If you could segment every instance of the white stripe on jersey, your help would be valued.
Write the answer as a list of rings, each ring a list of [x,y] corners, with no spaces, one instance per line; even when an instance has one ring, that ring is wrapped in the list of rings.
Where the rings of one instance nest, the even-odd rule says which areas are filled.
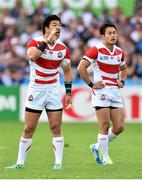
[[[102,76],[106,76],[105,77],[118,79],[118,73],[113,74],[104,72],[104,71],[99,70]]]
[[[62,60],[66,53],[66,49],[63,50],[55,51],[54,52],[54,56],[52,55],[51,57],[50,52],[52,52],[52,50],[45,50],[44,53],[39,57],[46,59],[55,61],[53,60]],[[60,53],[62,53],[62,56],[60,57],[57,55]]]
[[[32,64],[31,69],[32,67],[34,72],[34,70],[37,70],[44,73],[49,74],[53,74],[57,72],[59,70],[57,69],[47,69],[42,67],[31,61],[30,60],[30,64]],[[31,70],[31,72],[32,72],[32,68]]]

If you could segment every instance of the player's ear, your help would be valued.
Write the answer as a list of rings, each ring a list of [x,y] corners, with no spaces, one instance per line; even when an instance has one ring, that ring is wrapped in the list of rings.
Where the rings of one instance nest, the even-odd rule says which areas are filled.
[[[105,39],[105,35],[101,35],[102,40],[104,41]]]
[[[49,32],[49,28],[47,27],[45,27],[45,33],[48,34]]]

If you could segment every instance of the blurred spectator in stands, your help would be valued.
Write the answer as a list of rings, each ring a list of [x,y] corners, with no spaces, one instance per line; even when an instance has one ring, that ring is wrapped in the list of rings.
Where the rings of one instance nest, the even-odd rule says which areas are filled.
[[[22,84],[23,80],[24,82],[23,76],[24,78],[24,74],[22,68],[19,67],[21,66],[15,65],[9,65],[3,72],[3,73],[0,77],[0,84],[3,85],[7,86],[16,85]]]
[[[1,40],[5,38],[6,28],[6,27],[3,21],[3,16],[0,16],[0,40]]]
[[[50,14],[51,12],[51,11],[48,7],[47,1],[41,0],[39,3],[37,8],[35,9],[34,14],[35,15],[42,16],[40,15],[45,15],[46,16]]]
[[[93,12],[92,14],[90,6],[86,6],[81,14],[82,19],[85,27],[89,27],[93,20]]]
[[[22,1],[20,0],[16,0],[15,2],[15,6],[11,11],[11,16],[17,19],[19,17],[20,13],[21,12],[19,12],[22,7]]]
[[[135,70],[135,74],[137,78],[137,79],[142,78],[142,60],[141,53],[136,53],[136,59],[135,59],[137,63],[136,64]]]
[[[133,30],[130,35],[131,39],[135,42],[134,43],[138,44],[137,43],[142,40],[142,24],[138,22],[135,24],[134,30]]]
[[[97,16],[91,12],[90,8],[93,7],[86,6],[83,12],[77,16],[74,11],[68,7],[68,4],[64,3],[62,5],[62,9],[60,14],[63,24],[61,35],[61,40],[69,46],[71,51],[72,58],[72,62],[74,74],[76,79],[80,78],[79,77],[76,71],[76,67],[78,63],[82,57],[82,53],[87,51],[88,48],[92,46],[92,44],[96,44],[100,43],[100,39],[98,29],[101,23],[104,23],[104,21],[112,21],[117,25],[118,29],[119,36],[118,43],[120,47],[124,50],[125,56],[128,66],[128,70],[129,78],[135,80],[141,78],[142,60],[142,4],[140,7],[141,1],[137,1],[137,6],[136,11],[133,17],[128,17],[123,14],[121,7],[115,7],[111,12],[106,8],[103,10],[101,15]],[[14,8],[10,9],[4,8],[1,10],[0,21],[0,84],[9,85],[21,83],[27,83],[29,74],[29,68],[25,53],[27,41],[32,38],[36,36],[41,35],[40,26],[41,20],[47,15],[53,13],[49,8],[46,0],[40,0],[36,8],[30,7],[23,8],[23,5],[20,0],[15,0],[16,4]],[[91,67],[89,71],[91,75]],[[22,73],[23,77],[20,77]]]
[[[92,24],[93,25],[90,25],[89,29],[92,34],[92,37],[89,38],[87,42],[88,47],[93,47],[94,45],[98,45],[102,43],[101,38],[100,40],[100,35],[98,27],[97,27]]]
[[[26,28],[30,23],[30,18],[27,16],[24,8],[20,8],[19,11],[19,16],[17,17],[16,24],[16,29],[18,34],[20,34],[24,32]]]
[[[138,81],[139,78],[142,78],[142,58],[141,54],[136,52],[137,53],[132,54],[130,58],[132,59],[129,61],[128,68],[128,77],[133,79],[134,81]]]
[[[71,58],[72,62],[71,60],[72,67],[72,71],[74,76],[74,80],[75,79],[79,78],[79,76],[76,70],[77,65],[78,67],[79,62],[78,57],[82,57],[83,56],[82,51],[81,52],[79,48],[78,48],[73,51],[75,52],[71,54]]]
[[[76,16],[74,12],[69,8],[67,3],[64,2],[62,6],[62,10],[60,14],[60,17],[63,25],[65,26],[69,25],[70,21],[72,20],[76,20],[77,17]]]

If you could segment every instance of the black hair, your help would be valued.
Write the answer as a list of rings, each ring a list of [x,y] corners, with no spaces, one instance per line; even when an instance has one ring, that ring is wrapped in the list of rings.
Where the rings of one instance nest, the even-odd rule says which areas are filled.
[[[61,23],[61,20],[59,16],[52,14],[54,15],[50,15],[45,18],[41,25],[41,29],[43,33],[44,35],[45,33],[45,27],[49,27],[51,21],[57,20],[58,21]]]
[[[102,25],[100,27],[99,31],[101,35],[105,35],[105,32],[106,28],[111,27],[115,28],[115,31],[117,29],[115,25],[110,22],[111,23],[105,23]]]

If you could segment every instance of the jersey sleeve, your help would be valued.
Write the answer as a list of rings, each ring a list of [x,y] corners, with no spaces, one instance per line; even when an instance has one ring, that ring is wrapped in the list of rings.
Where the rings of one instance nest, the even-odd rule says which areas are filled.
[[[32,40],[29,41],[27,45],[27,49],[31,47],[37,47],[38,45],[37,41],[36,41],[32,39]]]
[[[66,47],[66,53],[65,58],[70,59],[70,55],[71,57],[70,52],[69,48]]]
[[[125,57],[123,50],[122,53],[121,62],[120,66],[123,66],[125,63],[125,59],[124,55]]]
[[[71,57],[69,48],[66,47],[66,52],[65,56],[60,65],[61,67],[65,67],[66,65],[70,63],[70,55]]]
[[[95,47],[92,48],[90,48],[83,57],[83,59],[85,59],[91,63],[93,63],[95,59],[96,60],[98,56],[98,49]]]

